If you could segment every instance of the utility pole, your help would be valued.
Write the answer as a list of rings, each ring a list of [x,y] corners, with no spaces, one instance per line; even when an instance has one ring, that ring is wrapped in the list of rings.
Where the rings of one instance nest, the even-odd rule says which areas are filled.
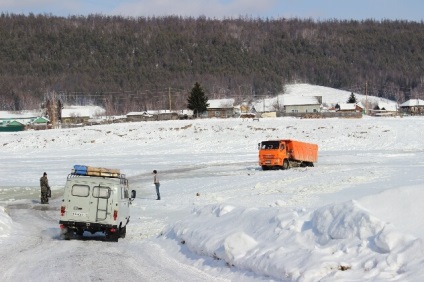
[[[170,87],[168,88],[169,100],[169,110],[171,113],[171,104],[172,106],[171,99],[171,94]]]
[[[367,87],[367,82],[366,80],[365,87],[366,101],[365,110],[365,114],[368,114],[368,102]]]
[[[51,105],[51,119],[52,127],[55,128],[56,128],[56,116],[57,112],[56,103],[57,105],[56,99],[56,95],[55,91],[52,91],[51,100],[52,100]]]

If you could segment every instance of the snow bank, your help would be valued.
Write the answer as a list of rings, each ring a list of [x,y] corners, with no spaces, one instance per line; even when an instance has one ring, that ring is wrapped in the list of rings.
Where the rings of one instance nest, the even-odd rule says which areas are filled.
[[[348,279],[380,279],[397,275],[404,270],[403,265],[419,265],[424,254],[421,239],[398,232],[390,225],[373,216],[355,201],[350,201],[338,204],[332,204],[310,212],[302,210],[289,210],[274,208],[241,208],[225,205],[211,205],[201,208],[195,209],[191,215],[169,227],[164,234],[165,238],[177,240],[182,246],[199,255],[206,256],[222,261],[231,266],[279,279],[285,279],[299,281],[316,281],[327,278]]]
[[[0,237],[8,237],[13,226],[12,224],[13,222],[12,220],[6,212],[4,207],[0,206]]]

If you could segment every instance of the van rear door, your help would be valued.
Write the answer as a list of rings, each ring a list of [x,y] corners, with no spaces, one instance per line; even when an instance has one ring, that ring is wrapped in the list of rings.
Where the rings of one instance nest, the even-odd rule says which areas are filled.
[[[91,213],[90,217],[96,222],[100,222],[106,220],[109,212],[108,211],[108,207],[111,194],[111,190],[110,187],[98,185],[93,187],[92,198],[92,204],[91,210],[90,208]]]
[[[78,222],[86,222],[91,220],[90,215],[90,205],[91,199],[90,190],[90,186],[86,184],[77,183],[72,185],[70,193],[71,194],[68,198],[67,208],[70,212],[70,218],[68,219]]]

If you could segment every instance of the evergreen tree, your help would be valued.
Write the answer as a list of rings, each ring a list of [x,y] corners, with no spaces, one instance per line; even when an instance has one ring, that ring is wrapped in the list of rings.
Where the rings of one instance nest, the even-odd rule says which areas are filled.
[[[357,100],[353,92],[351,92],[351,94],[347,102],[348,103],[357,103]]]
[[[187,108],[193,110],[193,114],[197,117],[199,113],[205,112],[206,111],[208,106],[209,106],[208,99],[203,90],[198,82],[197,81],[191,91],[190,95],[187,100],[188,103]]]

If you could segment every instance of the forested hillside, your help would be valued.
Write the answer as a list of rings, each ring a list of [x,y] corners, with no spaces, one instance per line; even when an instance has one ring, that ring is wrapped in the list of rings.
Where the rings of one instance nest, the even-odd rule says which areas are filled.
[[[80,103],[92,102],[104,106],[117,113],[150,109],[185,108],[188,95],[195,82],[199,82],[209,98],[233,97],[239,100],[282,93],[285,84],[299,82],[321,85],[383,97],[402,102],[410,98],[424,98],[424,23],[401,21],[331,21],[317,22],[312,20],[286,19],[257,19],[247,18],[220,20],[201,18],[162,17],[142,18],[128,18],[97,15],[62,18],[49,15],[25,15],[2,14],[0,18],[0,110],[18,110],[35,108],[46,99],[46,94],[54,92],[65,102]]]

